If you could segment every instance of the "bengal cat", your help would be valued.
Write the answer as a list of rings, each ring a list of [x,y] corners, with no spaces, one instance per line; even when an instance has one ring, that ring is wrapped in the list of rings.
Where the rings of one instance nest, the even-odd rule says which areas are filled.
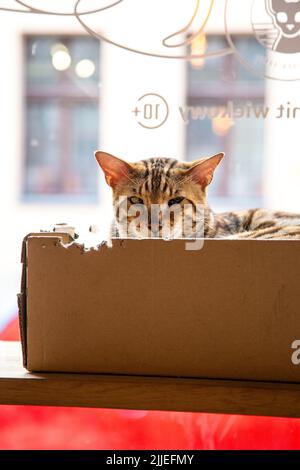
[[[214,171],[224,157],[224,153],[190,162],[185,162],[167,158],[152,158],[132,163],[127,162],[105,152],[97,151],[95,155],[98,162],[104,173],[106,181],[113,191],[113,201],[115,218],[112,231],[113,236],[124,238],[134,238],[161,237],[164,232],[164,224],[168,226],[169,233],[171,238],[250,238],[258,239],[285,238],[300,238],[300,214],[262,209],[252,209],[241,211],[233,211],[222,213],[214,213],[210,208],[207,202],[207,188],[213,178]],[[174,208],[185,209],[189,207],[189,211],[184,216],[189,223],[183,224],[183,211]],[[161,216],[165,209],[169,209],[168,219]],[[152,207],[160,207],[160,213],[152,212]]]

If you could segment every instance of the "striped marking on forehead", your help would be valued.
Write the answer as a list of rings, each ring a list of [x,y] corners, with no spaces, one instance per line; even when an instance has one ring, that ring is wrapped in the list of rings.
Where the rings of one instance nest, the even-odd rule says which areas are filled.
[[[169,171],[178,164],[177,160],[170,159],[164,158],[152,158],[141,162],[145,165],[145,171],[144,176],[145,180],[143,186],[143,190],[153,193],[162,192],[166,190],[168,186],[168,180],[171,175]]]
[[[144,160],[143,159],[141,163],[143,163],[145,167],[149,172],[154,171],[160,171],[166,173],[171,169],[180,164],[177,160],[173,159],[165,158],[149,158],[151,159]]]

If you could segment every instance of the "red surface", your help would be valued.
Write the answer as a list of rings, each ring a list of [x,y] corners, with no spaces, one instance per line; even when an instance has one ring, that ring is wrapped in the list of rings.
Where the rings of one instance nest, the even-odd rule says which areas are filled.
[[[19,406],[0,406],[0,449],[192,449],[300,449],[300,419],[291,419],[235,416],[189,413],[105,410],[93,409],[39,407]],[[14,319],[0,335],[1,340],[19,340],[18,322]]]
[[[0,340],[11,341],[20,341],[20,336],[18,319],[16,318],[10,322],[3,331],[0,331]]]

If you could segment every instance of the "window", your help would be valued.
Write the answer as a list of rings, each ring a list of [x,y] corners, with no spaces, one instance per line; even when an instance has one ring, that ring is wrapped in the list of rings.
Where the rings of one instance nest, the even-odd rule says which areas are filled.
[[[93,153],[98,148],[99,120],[99,42],[91,37],[79,36],[31,36],[25,38],[26,58],[26,95],[25,99],[26,109],[26,149],[23,191],[24,199],[35,200],[46,199],[52,201],[56,200],[81,201],[91,202],[97,200],[97,175]]]
[[[240,208],[260,204],[262,197],[262,177],[264,134],[264,106],[265,84],[264,79],[255,76],[242,66],[234,54],[220,57],[191,61],[188,66],[188,84],[187,101],[192,110],[187,128],[187,159],[191,160],[216,153],[220,151],[225,151],[227,156],[216,172],[213,184],[210,189],[210,200],[215,199],[219,206]],[[235,40],[239,42],[239,50],[243,49],[244,53],[253,59],[258,52],[256,39],[246,36],[237,36]],[[218,36],[208,36],[207,41],[208,49],[217,50],[226,48],[226,43],[224,39]],[[233,114],[234,107],[237,114]]]

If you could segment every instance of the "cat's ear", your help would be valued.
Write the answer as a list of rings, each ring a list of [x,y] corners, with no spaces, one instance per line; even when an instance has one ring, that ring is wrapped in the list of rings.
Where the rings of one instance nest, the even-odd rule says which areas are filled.
[[[225,154],[222,152],[210,157],[205,159],[197,160],[191,163],[191,167],[188,169],[187,174],[190,177],[196,182],[201,185],[203,189],[211,183],[215,169],[219,164]]]
[[[280,11],[279,10],[282,5],[282,2],[279,0],[268,0],[268,2],[266,2],[267,6],[267,7],[272,13],[276,13],[276,11]]]
[[[95,151],[95,157],[98,163],[104,172],[106,181],[108,185],[114,188],[119,184],[121,180],[127,177],[130,170],[130,164],[110,154],[100,151]]]

